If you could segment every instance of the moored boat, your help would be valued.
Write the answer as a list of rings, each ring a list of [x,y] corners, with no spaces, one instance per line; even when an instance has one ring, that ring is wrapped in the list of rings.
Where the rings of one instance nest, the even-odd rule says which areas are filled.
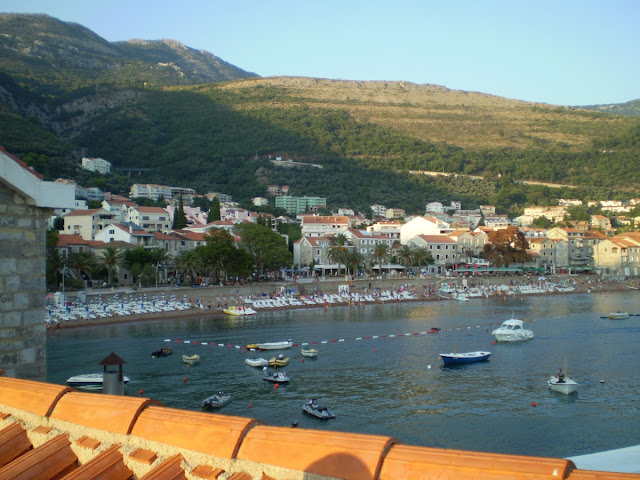
[[[170,355],[173,353],[170,347],[164,347],[162,348],[157,350],[153,352],[152,352],[151,356],[154,357],[165,357]]]
[[[321,419],[332,419],[336,416],[329,410],[325,407],[321,406],[317,403],[317,399],[313,398],[313,399],[307,401],[303,406],[303,412]]]
[[[202,406],[206,408],[217,408],[227,404],[231,401],[232,397],[231,395],[221,391],[217,393],[208,397],[202,402]]]
[[[501,326],[493,331],[492,334],[495,337],[496,341],[503,342],[513,342],[531,340],[534,336],[533,331],[529,329],[524,329],[524,322],[521,320],[512,318],[503,322]]]
[[[269,366],[274,367],[282,367],[288,365],[290,362],[290,357],[285,357],[281,354],[276,357],[271,357],[268,362]]]
[[[197,363],[201,360],[200,359],[199,355],[196,354],[192,355],[184,355],[182,356],[182,360],[185,364],[192,365]]]
[[[615,320],[621,319],[625,319],[629,317],[630,316],[628,312],[618,311],[614,311],[616,312],[611,312],[608,317],[610,319],[617,319]]]
[[[265,375],[262,380],[268,381],[274,383],[286,383],[290,381],[288,375],[284,372],[270,372],[265,368]]]
[[[474,363],[488,360],[492,352],[482,351],[473,351],[475,352],[454,353],[441,353],[440,357],[444,364],[445,365],[465,364],[470,363]]]
[[[267,359],[261,358],[248,358],[244,360],[246,364],[253,367],[266,367],[269,365],[269,361]]]
[[[271,350],[286,349],[290,348],[294,345],[291,340],[287,340],[289,341],[274,342],[260,343],[256,344],[258,349],[263,350]]]
[[[306,357],[316,357],[318,354],[318,350],[313,348],[302,348],[301,350],[301,354]]]
[[[240,306],[231,306],[222,310],[224,313],[233,316],[243,316],[252,315],[258,313],[250,307]]]
[[[67,379],[66,383],[70,386],[80,388],[95,388],[102,387],[103,383],[103,373],[92,373],[90,374],[84,374],[73,376]],[[130,379],[126,375],[123,378],[124,385],[128,383]]]

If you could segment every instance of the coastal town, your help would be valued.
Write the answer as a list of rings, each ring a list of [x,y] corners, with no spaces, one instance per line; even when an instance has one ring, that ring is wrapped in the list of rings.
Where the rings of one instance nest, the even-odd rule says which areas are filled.
[[[50,225],[58,218],[64,223],[58,233],[57,250],[63,260],[83,252],[98,256],[108,248],[127,249],[131,248],[160,249],[166,252],[166,261],[156,263],[155,284],[209,282],[201,271],[190,279],[173,268],[171,259],[206,243],[207,236],[216,229],[228,232],[238,244],[242,241],[235,227],[239,224],[265,222],[277,233],[281,224],[294,224],[300,231],[300,238],[290,242],[293,258],[291,265],[282,266],[280,271],[256,272],[250,280],[340,275],[350,269],[331,254],[338,238],[345,250],[359,254],[350,274],[397,278],[439,274],[467,276],[533,272],[553,274],[587,273],[622,277],[637,276],[640,265],[640,234],[627,227],[640,220],[627,216],[637,205],[640,200],[616,201],[608,200],[583,202],[576,199],[558,199],[557,206],[527,206],[522,216],[512,219],[487,204],[475,209],[464,209],[460,201],[451,201],[449,206],[437,201],[428,203],[421,214],[409,214],[401,209],[377,204],[371,205],[370,212],[355,212],[347,207],[328,212],[325,198],[292,196],[288,186],[270,185],[264,197],[255,197],[252,202],[257,206],[274,205],[287,211],[287,215],[276,216],[239,207],[230,195],[213,192],[199,196],[194,189],[152,184],[133,184],[128,197],[81,187],[67,180],[57,180],[75,188],[74,208],[55,210]],[[507,265],[497,265],[484,259],[483,254],[491,232],[515,227],[527,241],[528,261]],[[216,198],[220,206],[219,220],[209,221],[209,213],[192,204],[200,197],[210,201]],[[591,215],[589,220],[571,221],[568,209],[578,206],[595,209],[601,213]],[[116,286],[135,286],[135,276],[120,265],[112,284]],[[107,174],[111,165],[104,159],[83,159],[83,166]],[[181,201],[187,225],[174,229],[175,215]],[[74,279],[82,278],[83,272],[66,266],[64,272],[71,286]],[[166,207],[137,205],[135,199],[167,202]],[[537,228],[531,225],[541,218],[548,220],[549,228]],[[87,209],[87,201],[100,202],[100,208]]]

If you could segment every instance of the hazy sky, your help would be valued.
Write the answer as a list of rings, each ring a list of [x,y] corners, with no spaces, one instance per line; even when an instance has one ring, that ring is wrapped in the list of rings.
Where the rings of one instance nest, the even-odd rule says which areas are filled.
[[[264,76],[299,76],[351,80],[401,80],[422,84],[437,84],[453,89],[482,92],[516,99],[562,105],[581,105],[621,103],[640,98],[640,0],[396,0],[308,0],[107,0],[1,0],[0,12],[45,13],[64,21],[82,24],[110,42],[137,38],[151,40],[166,38],[177,40],[192,48],[205,50],[240,68]]]

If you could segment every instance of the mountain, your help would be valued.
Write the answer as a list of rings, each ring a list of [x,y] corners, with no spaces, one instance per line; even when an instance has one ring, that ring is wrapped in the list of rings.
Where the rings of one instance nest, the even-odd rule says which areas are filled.
[[[207,52],[191,49],[174,40],[147,41],[137,40],[110,43],[82,25],[61,21],[46,15],[0,14],[0,70],[9,75],[18,83],[24,83],[31,92],[46,95],[57,95],[90,85],[152,86],[187,85],[224,81],[257,76],[234,66]]]
[[[594,105],[582,107],[583,108],[611,114],[635,117],[640,117],[640,98],[626,103],[618,104]]]
[[[460,199],[466,207],[489,203],[515,214],[526,204],[552,202],[559,197],[597,198],[634,195],[640,185],[637,151],[640,144],[640,119],[583,109],[525,102],[474,92],[452,90],[436,85],[418,85],[406,82],[367,82],[285,77],[260,78],[217,59],[213,54],[193,50],[171,40],[109,43],[82,26],[39,15],[0,15],[0,130],[3,146],[49,178],[63,176],[77,179],[82,184],[127,194],[130,183],[162,183],[227,193],[247,203],[253,196],[264,196],[268,184],[289,185],[294,196],[326,196],[329,205],[365,209],[374,202],[402,208],[412,213],[422,212],[427,201]],[[117,174],[107,176],[92,175],[79,169],[81,156],[102,157],[112,162]],[[280,157],[324,167],[279,168],[268,160]],[[522,186],[512,182],[526,180],[574,185],[579,189]],[[133,179],[119,174],[117,169],[150,168],[144,174]],[[469,175],[483,179],[425,176],[422,171]]]

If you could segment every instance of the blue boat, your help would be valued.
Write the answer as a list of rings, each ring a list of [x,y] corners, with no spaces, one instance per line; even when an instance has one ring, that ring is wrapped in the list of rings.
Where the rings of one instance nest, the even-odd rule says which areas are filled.
[[[444,364],[445,365],[451,365],[471,363],[479,362],[488,360],[492,352],[482,351],[474,351],[476,352],[454,353],[441,353],[440,357]]]

